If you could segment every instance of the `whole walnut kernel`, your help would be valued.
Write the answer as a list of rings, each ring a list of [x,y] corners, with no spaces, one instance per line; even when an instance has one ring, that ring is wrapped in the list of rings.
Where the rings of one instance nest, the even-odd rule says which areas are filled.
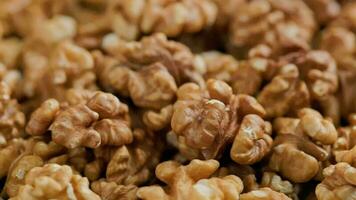
[[[146,34],[156,32],[161,32],[171,37],[177,36],[184,33],[193,33],[198,32],[212,25],[215,21],[217,10],[215,4],[209,0],[180,1],[176,0],[171,1],[167,0],[160,1],[136,0],[128,2],[124,0],[118,1],[110,1],[107,10],[107,16],[110,20],[112,30],[121,37],[128,40],[134,40],[142,33]]]
[[[79,175],[75,175],[69,166],[62,166],[55,164],[48,164],[41,167],[36,167],[32,169],[27,173],[24,184],[20,186],[19,191],[16,196],[10,198],[11,200],[38,199],[89,199],[98,200],[101,198],[89,189],[89,183],[87,179],[82,177]]]
[[[356,169],[348,164],[342,162],[335,165],[332,165],[324,169],[323,173],[325,178],[316,188],[315,192],[318,200],[341,200],[349,198],[353,198],[356,194]]]
[[[250,114],[245,116],[242,121],[237,134],[235,137],[230,153],[231,158],[236,162],[240,164],[252,164],[257,162],[261,160],[270,150],[272,146],[271,130],[269,130],[269,124],[262,119],[262,118],[257,115]]]
[[[176,162],[172,161],[167,161],[158,165],[156,169],[156,176],[168,185],[166,191],[159,186],[148,186],[139,188],[137,194],[138,197],[145,200],[166,200],[170,199],[174,200],[191,198],[194,199],[225,199],[238,200],[243,188],[242,181],[237,176],[231,175],[219,178],[215,177],[213,178],[209,178],[219,166],[218,162],[214,160],[208,160],[204,161],[198,160],[192,160],[187,166],[183,166]]]
[[[246,193],[240,195],[240,200],[291,200],[291,198],[282,193],[274,191],[267,187],[265,188],[263,188]]]
[[[232,90],[225,82],[211,79],[207,81],[207,89],[201,89],[197,84],[190,83],[182,85],[177,91],[178,101],[174,104],[173,113],[171,124],[173,132],[177,134],[179,137],[183,137],[186,143],[190,148],[199,150],[204,158],[208,159],[217,157],[222,151],[228,143],[231,143],[237,132],[240,120],[247,114],[256,114],[263,116],[265,112],[262,106],[252,97],[245,95],[232,95]]]
[[[137,187],[134,185],[126,185],[128,186],[123,185],[119,185],[113,182],[108,182],[105,180],[98,180],[100,181],[96,181],[91,184],[91,189],[100,196],[102,200],[116,200],[120,199],[129,200],[135,200],[137,199],[136,195]]]

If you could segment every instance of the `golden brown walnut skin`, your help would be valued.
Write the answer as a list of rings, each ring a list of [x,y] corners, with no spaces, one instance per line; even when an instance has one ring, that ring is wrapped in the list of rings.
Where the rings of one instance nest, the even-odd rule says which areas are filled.
[[[246,193],[240,195],[240,200],[291,200],[289,197],[282,193],[277,192],[272,190],[271,189],[266,187],[267,188],[263,188]]]
[[[270,135],[270,131],[267,123],[262,118],[257,115],[246,115],[241,123],[239,130],[234,140],[230,153],[231,158],[236,162],[240,164],[253,164],[261,160],[270,150],[272,146],[272,139]]]
[[[31,115],[30,119],[26,126],[26,132],[31,135],[35,136],[38,135],[42,135],[46,132],[53,121],[54,120],[57,113],[60,109],[60,106],[58,101],[54,99],[49,99],[42,103],[40,107],[35,110]]]
[[[342,162],[335,165],[332,165],[324,169],[323,174],[325,178],[316,188],[315,192],[318,200],[342,200],[351,198],[352,200],[356,194],[356,169],[348,164]]]
[[[98,180],[100,181],[96,181],[91,184],[91,188],[94,192],[100,196],[102,200],[116,200],[120,199],[127,200],[136,200],[137,198],[136,196],[137,186],[133,185],[126,185],[128,186],[123,185],[119,185],[113,182],[108,182],[105,180]]]
[[[20,186],[18,194],[10,199],[13,200],[19,200],[32,199],[36,200],[49,199],[81,199],[100,200],[99,196],[89,189],[89,183],[87,179],[82,177],[79,175],[75,175],[70,167],[65,165],[61,166],[56,164],[47,164],[42,167],[36,167],[32,169],[27,173],[24,184]]]
[[[214,158],[220,154],[227,144],[231,142],[237,131],[239,119],[248,114],[257,114],[263,116],[265,111],[259,103],[252,97],[245,95],[232,95],[232,90],[225,82],[211,79],[207,81],[207,90],[201,88],[197,85],[192,83],[185,84],[180,87],[177,92],[178,100],[175,104],[171,124],[173,132],[183,139],[186,145],[192,149],[195,149],[201,152],[202,156],[207,159]]]
[[[284,180],[277,174],[273,172],[264,172],[262,178],[261,182],[260,187],[266,187],[270,188],[275,191],[278,192],[282,193],[293,199],[298,199],[298,191],[297,187],[295,187],[293,183],[289,182],[288,180]]]
[[[230,29],[229,38],[232,44],[239,52],[239,56],[244,55],[251,48],[261,43],[270,46],[274,55],[282,55],[289,52],[300,49],[309,49],[309,41],[310,41],[316,28],[316,23],[312,12],[302,0],[294,0],[286,2],[282,0],[254,0],[252,1],[248,1],[238,6],[233,19],[230,25]]]
[[[160,1],[136,0],[128,2],[124,0],[120,0],[118,1],[110,1],[107,10],[107,17],[110,21],[111,29],[121,37],[127,40],[134,40],[142,34],[148,34],[156,32],[161,32],[170,37],[175,37],[185,33],[195,33],[209,27],[214,23],[217,16],[217,9],[214,3],[208,0],[176,1],[178,0],[170,1]]]
[[[195,200],[202,199],[225,199],[238,200],[243,188],[242,182],[238,177],[231,175],[220,178],[215,177],[213,178],[208,178],[219,168],[219,163],[214,160],[208,160],[204,161],[198,160],[192,160],[188,165],[184,166],[174,161],[167,161],[158,165],[156,169],[156,176],[162,181],[168,185],[166,192],[161,186],[150,186],[139,188],[137,194],[139,198],[146,200],[166,200],[170,199],[174,200],[191,198]]]

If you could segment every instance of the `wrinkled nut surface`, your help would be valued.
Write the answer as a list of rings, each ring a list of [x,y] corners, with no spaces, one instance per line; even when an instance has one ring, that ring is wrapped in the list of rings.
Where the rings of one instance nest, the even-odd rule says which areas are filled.
[[[25,130],[30,134],[36,136],[45,134],[49,129],[51,132],[53,141],[68,148],[75,148],[81,146],[95,148],[101,145],[110,145],[119,146],[131,143],[133,139],[132,133],[130,127],[130,119],[128,113],[128,107],[119,101],[119,99],[111,94],[102,92],[97,92],[85,101],[78,100],[76,104],[61,108],[59,102],[54,99],[50,99],[46,101],[32,114]]]
[[[356,194],[355,186],[356,188],[356,178],[355,180],[356,169],[348,164],[342,162],[335,165],[332,165],[324,169],[323,173],[325,177],[323,181],[318,185],[315,192],[318,199],[323,200],[329,200],[333,199],[337,200],[346,199],[352,197]]]
[[[237,177],[233,175],[227,176],[220,178],[208,178],[219,168],[219,163],[214,160],[208,160],[204,161],[198,160],[192,160],[188,165],[184,166],[174,161],[167,161],[158,165],[156,169],[156,176],[168,185],[167,192],[165,192],[161,186],[150,186],[139,188],[137,194],[140,199],[150,200],[157,199],[159,200],[174,199],[174,200],[191,198],[194,199],[239,199],[239,196],[242,191],[243,187],[242,181]]]
[[[69,166],[64,165],[62,166],[55,164],[48,164],[41,167],[36,167],[30,170],[27,174],[25,178],[24,184],[20,186],[19,191],[15,197],[9,198],[13,200],[36,199],[49,199],[53,198],[62,199],[87,199],[100,200],[99,196],[89,189],[89,183],[87,179],[82,177],[79,175],[75,175]]]
[[[211,79],[207,81],[207,90],[201,89],[198,85],[191,83],[183,85],[177,91],[178,100],[175,104],[171,123],[172,129],[177,135],[183,136],[187,145],[192,148],[199,150],[204,158],[214,158],[219,155],[228,143],[231,143],[237,132],[239,119],[248,114],[256,114],[262,116],[265,114],[263,107],[252,97],[245,95],[232,95],[232,89],[225,82]]]
[[[251,115],[246,115],[242,121],[237,134],[235,137],[230,153],[231,158],[236,162],[240,164],[252,164],[261,160],[270,150],[272,146],[272,138],[270,137],[270,133],[268,129],[268,124],[262,118],[257,115]]]
[[[298,194],[296,189],[292,183],[287,180],[282,180],[282,178],[277,174],[273,172],[264,172],[262,178],[261,183],[261,187],[268,187],[277,192],[283,193],[293,199],[298,198]]]

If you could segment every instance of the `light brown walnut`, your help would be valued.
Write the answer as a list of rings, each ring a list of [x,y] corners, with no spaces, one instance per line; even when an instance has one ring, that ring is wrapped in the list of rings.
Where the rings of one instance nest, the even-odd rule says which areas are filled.
[[[282,193],[274,191],[267,187],[268,188],[263,188],[246,193],[242,194],[241,193],[240,200],[290,200],[292,199]]]
[[[142,119],[145,125],[150,129],[155,131],[163,129],[170,125],[171,120],[173,113],[173,106],[171,105],[167,105],[169,106],[164,107],[158,111],[150,110],[145,112]]]
[[[234,140],[230,153],[231,158],[236,162],[240,164],[253,164],[259,161],[266,156],[269,152],[272,146],[272,139],[270,135],[271,131],[270,124],[257,115],[250,114],[245,116],[242,121],[237,134]]]
[[[314,15],[318,21],[319,24],[326,24],[332,20],[339,15],[340,11],[340,7],[339,3],[335,0],[304,0],[305,3],[313,10],[314,14]]]
[[[266,187],[270,188],[275,191],[278,192],[282,193],[286,195],[292,199],[296,200],[300,199],[298,197],[298,190],[297,186],[287,180],[283,180],[279,175],[273,172],[264,172],[262,178],[261,182],[260,187]]]
[[[227,144],[231,143],[237,132],[239,124],[245,115],[252,114],[256,114],[262,116],[266,113],[263,108],[253,97],[246,95],[232,95],[232,89],[225,82],[211,79],[207,81],[207,89],[200,88],[197,84],[190,83],[183,85],[177,91],[178,100],[175,104],[171,123],[173,132],[180,136],[182,136],[186,145],[193,149],[196,149],[200,151],[203,157],[207,159],[218,157]]]
[[[51,199],[85,199],[99,200],[101,198],[89,189],[89,183],[87,179],[73,173],[70,167],[66,165],[62,166],[55,164],[48,164],[41,167],[36,167],[30,170],[26,175],[24,184],[20,186],[19,191],[16,196],[10,198],[11,200],[38,199],[38,200]]]
[[[137,186],[133,185],[126,185],[128,186],[123,185],[119,185],[113,182],[108,182],[105,180],[100,180],[92,183],[91,186],[92,190],[100,196],[102,200],[116,200],[120,199],[129,200],[136,200],[137,198],[136,196]]]
[[[353,198],[356,194],[356,169],[348,164],[342,162],[335,165],[332,165],[324,169],[323,173],[325,178],[316,188],[315,192],[318,200],[341,200],[349,198]]]
[[[267,114],[267,117],[279,117],[285,115],[289,113],[295,113],[299,109],[309,106],[310,99],[310,95],[307,87],[305,83],[299,79],[299,74],[298,70],[296,66],[292,64],[282,66],[280,73],[276,76],[262,89],[257,98],[266,110]]]
[[[238,200],[243,188],[242,181],[237,176],[231,175],[219,178],[215,177],[209,178],[219,167],[219,163],[214,160],[208,160],[204,161],[198,160],[192,160],[189,164],[185,166],[173,161],[167,161],[158,165],[156,169],[156,176],[162,181],[168,185],[166,190],[159,186],[150,186],[139,188],[137,194],[139,198],[146,200],[171,200],[186,199],[190,198],[198,200],[203,199],[225,199]]]

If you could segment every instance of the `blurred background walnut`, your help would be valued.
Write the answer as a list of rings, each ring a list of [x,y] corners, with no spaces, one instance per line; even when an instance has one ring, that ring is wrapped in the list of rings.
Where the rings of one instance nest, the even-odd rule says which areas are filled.
[[[107,16],[111,23],[111,27],[116,34],[125,39],[130,40],[136,39],[141,33],[146,34],[157,32],[161,32],[170,37],[177,36],[184,33],[194,33],[210,27],[215,21],[217,13],[217,9],[214,3],[210,0],[195,0],[185,1],[173,0],[174,1],[165,0],[161,1],[139,0],[130,1],[121,0],[117,1],[109,1],[107,12]]]
[[[305,3],[301,0],[294,0],[286,2],[282,0],[254,0],[239,4],[238,4],[236,12],[230,24],[229,41],[232,47],[236,48],[237,54],[239,57],[246,55],[249,49],[259,44],[265,44],[270,46],[274,55],[280,55],[300,49],[304,50],[309,48],[309,44],[316,28],[316,24],[313,13]]]
[[[48,164],[42,167],[36,167],[32,169],[27,173],[24,184],[20,186],[18,194],[10,199],[15,200],[30,199],[49,199],[54,198],[59,199],[81,198],[97,200],[101,198],[89,189],[89,183],[87,179],[73,173],[73,172],[69,166],[62,166],[55,164]]]
[[[314,15],[320,25],[324,25],[328,23],[332,20],[339,15],[340,11],[340,7],[339,3],[335,0],[304,0],[305,3],[311,8],[314,13]]]

